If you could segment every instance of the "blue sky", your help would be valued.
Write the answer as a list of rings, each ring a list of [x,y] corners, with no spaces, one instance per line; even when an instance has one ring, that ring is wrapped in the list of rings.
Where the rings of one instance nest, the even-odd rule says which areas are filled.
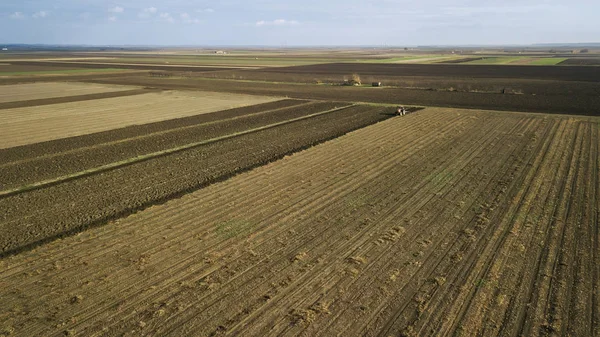
[[[280,46],[313,45],[393,45],[470,44],[516,44],[574,42],[598,42],[600,38],[600,1],[510,0],[499,1],[481,0],[454,0],[450,2],[438,0],[409,1],[401,0],[259,0],[252,1],[232,0],[211,1],[177,0],[164,1],[134,0],[111,1],[88,0],[0,0],[0,43],[88,44],[93,45],[267,45]]]

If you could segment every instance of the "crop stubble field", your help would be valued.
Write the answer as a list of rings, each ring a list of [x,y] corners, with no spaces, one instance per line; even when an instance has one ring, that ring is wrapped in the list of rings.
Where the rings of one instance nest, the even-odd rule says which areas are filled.
[[[600,119],[600,105],[596,69],[498,66],[331,64],[288,68],[213,72],[217,80],[197,78],[214,76],[207,72],[185,78],[176,72],[164,78],[135,75],[68,76],[72,80],[90,80],[98,84],[55,83],[15,84],[15,79],[0,80],[0,115],[13,120],[0,128],[0,238],[0,335],[166,335],[233,336],[298,335],[389,336],[600,335],[599,165]],[[266,82],[280,80],[302,82],[313,76],[348,76],[354,69],[374,78],[382,76],[437,88],[432,91],[401,88],[355,88]],[[385,104],[437,105],[441,108],[410,108],[408,117],[392,118],[393,108]],[[266,83],[226,80],[230,74],[244,74]],[[505,89],[513,82],[510,94],[479,92],[482,88]],[[48,82],[54,79],[32,77],[21,82]],[[486,110],[541,111],[537,114]],[[457,91],[444,88],[448,84],[461,83]]]
[[[0,316],[5,325],[24,335],[71,333],[81,334],[234,335],[516,335],[545,334],[598,335],[598,297],[599,253],[597,220],[599,207],[598,162],[598,120],[593,118],[443,109],[427,109],[407,117],[390,119],[213,185],[125,218],[2,260],[2,297],[10,304]]]

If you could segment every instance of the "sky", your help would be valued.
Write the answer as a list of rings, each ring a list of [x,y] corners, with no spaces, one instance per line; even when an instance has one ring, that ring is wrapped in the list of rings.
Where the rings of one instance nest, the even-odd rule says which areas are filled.
[[[406,0],[173,0],[166,1],[137,0],[0,0],[0,44],[20,43],[31,44],[137,45],[170,46],[236,46],[350,46],[483,45],[600,42],[600,0],[503,0],[455,0],[451,1],[433,0],[410,1]]]

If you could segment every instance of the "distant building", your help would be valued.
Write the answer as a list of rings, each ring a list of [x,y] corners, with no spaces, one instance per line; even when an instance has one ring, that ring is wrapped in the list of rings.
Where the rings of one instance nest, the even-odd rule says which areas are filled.
[[[220,50],[218,51],[216,51],[215,54],[222,55],[227,54],[227,52]]]
[[[2,48],[2,51],[8,51],[8,48]]]

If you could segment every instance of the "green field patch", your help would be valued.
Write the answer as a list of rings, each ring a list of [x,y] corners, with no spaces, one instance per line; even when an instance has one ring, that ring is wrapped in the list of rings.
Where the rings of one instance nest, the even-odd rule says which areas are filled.
[[[224,239],[229,239],[247,233],[251,232],[254,227],[254,224],[248,221],[238,219],[226,221],[218,224],[215,230],[218,236]]]
[[[463,63],[466,64],[507,64],[519,61],[525,58],[526,57],[519,56],[517,57],[487,57],[480,60],[476,60],[469,62]]]
[[[528,63],[530,65],[556,65],[566,60],[568,58],[538,58],[540,59],[536,59]]]

